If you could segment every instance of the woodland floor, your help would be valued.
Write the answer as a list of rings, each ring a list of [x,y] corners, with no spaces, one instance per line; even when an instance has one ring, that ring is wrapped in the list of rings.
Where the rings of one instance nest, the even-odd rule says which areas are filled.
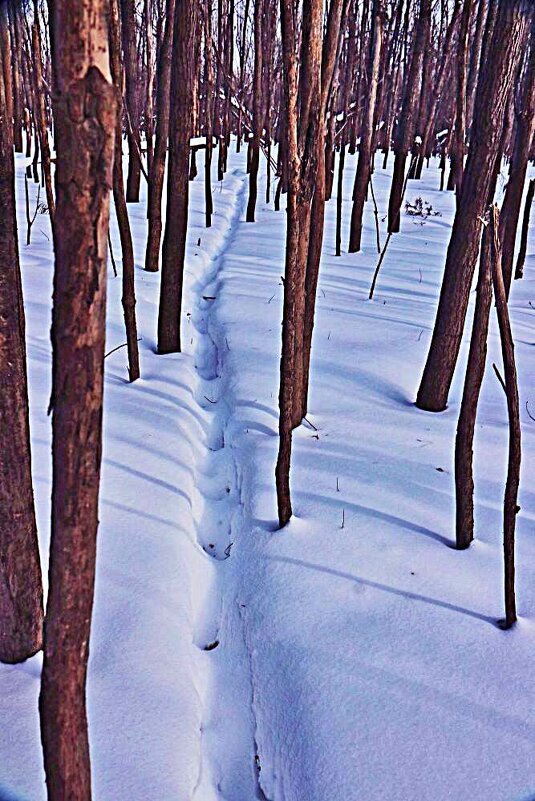
[[[507,452],[506,400],[490,365],[502,361],[494,318],[475,446],[477,541],[466,553],[453,550],[453,446],[465,365],[467,336],[447,411],[433,416],[412,405],[429,343],[454,209],[454,195],[438,191],[439,173],[434,161],[420,182],[409,181],[406,199],[421,197],[441,213],[422,224],[402,213],[402,231],[392,239],[372,302],[366,299],[377,258],[372,204],[367,203],[363,252],[334,257],[335,198],[328,205],[314,341],[309,420],[295,433],[292,478],[295,516],[285,530],[277,531],[274,485],[285,215],[259,201],[256,224],[243,223],[248,189],[244,154],[232,154],[225,182],[214,185],[214,227],[204,229],[202,178],[193,182],[183,319],[184,354],[161,357],[154,353],[160,276],[144,273],[145,202],[129,206],[134,235],[142,379],[128,385],[125,347],[106,358],[105,432],[97,579],[88,691],[95,801],[527,801],[535,798],[535,490],[535,387],[535,235],[531,228],[525,279],[513,285],[510,305],[520,380],[523,462],[517,536],[519,625],[505,633],[494,624],[502,615],[501,513]],[[19,223],[27,324],[34,478],[44,569],[48,541],[51,485],[50,420],[46,415],[50,383],[50,316],[53,258],[48,216],[37,215],[30,246],[24,245],[24,159],[18,161]],[[37,710],[40,656],[21,666],[0,666],[0,801],[40,801],[45,798]],[[120,280],[109,269],[108,351],[124,343]],[[373,179],[381,217],[386,213],[391,172],[378,166]],[[343,248],[347,245],[351,190],[356,160],[346,161]],[[120,271],[118,232],[112,221],[112,242]]]

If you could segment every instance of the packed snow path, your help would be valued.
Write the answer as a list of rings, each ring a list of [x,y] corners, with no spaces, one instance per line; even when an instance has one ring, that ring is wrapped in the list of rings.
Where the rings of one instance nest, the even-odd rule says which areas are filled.
[[[535,427],[524,406],[534,410],[535,244],[531,235],[524,281],[514,283],[511,306],[521,387],[523,459],[518,537],[519,627],[505,634],[494,626],[502,611],[501,516],[507,441],[507,420],[503,393],[491,369],[486,373],[475,445],[477,543],[467,552],[454,552],[452,452],[466,353],[462,353],[448,410],[439,416],[420,412],[412,405],[430,337],[454,207],[453,194],[437,192],[439,174],[433,163],[421,182],[408,182],[408,200],[420,196],[441,213],[421,225],[402,214],[402,230],[391,242],[372,303],[366,299],[377,256],[372,208],[367,204],[363,253],[334,258],[334,199],[328,205],[314,344],[309,420],[295,433],[292,475],[295,516],[285,531],[277,531],[273,475],[277,446],[277,406],[285,216],[259,202],[256,224],[243,223],[247,187],[243,155],[233,155],[225,182],[214,186],[214,225],[204,230],[202,180],[192,184],[183,328],[184,354],[162,357],[154,353],[159,277],[136,270],[143,378],[133,386],[126,384],[126,353],[122,348],[107,359],[104,469],[97,588],[88,691],[95,801],[367,801],[531,801],[535,796],[534,678],[535,496],[529,483],[534,467]],[[47,549],[50,484],[50,422],[46,417],[50,368],[49,326],[52,254],[45,219],[37,218],[31,247],[22,249],[28,330],[34,475],[43,555]],[[0,668],[0,800],[38,801],[44,798],[36,706],[40,657],[16,668]],[[109,278],[108,350],[124,342],[119,279]],[[130,205],[138,265],[143,264],[145,205]],[[391,170],[377,169],[373,179],[381,216],[386,210]],[[356,160],[347,158],[344,195],[349,200]],[[488,361],[501,363],[494,319]],[[351,204],[344,203],[344,248]],[[21,221],[25,186],[20,171]],[[114,251],[120,253],[116,228],[112,230]]]

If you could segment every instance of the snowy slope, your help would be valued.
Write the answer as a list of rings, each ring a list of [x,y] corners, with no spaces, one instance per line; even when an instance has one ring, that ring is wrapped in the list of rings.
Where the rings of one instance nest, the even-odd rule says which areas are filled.
[[[284,531],[277,531],[274,487],[285,215],[259,203],[257,224],[242,223],[247,190],[243,156],[233,155],[225,182],[214,187],[214,228],[204,230],[202,182],[192,184],[187,286],[184,308],[184,355],[160,357],[154,354],[159,277],[136,270],[142,379],[131,387],[126,381],[126,349],[107,357],[105,439],[97,586],[89,678],[89,705],[95,800],[100,801],[254,801],[377,801],[382,798],[403,801],[525,801],[535,797],[534,654],[535,496],[529,484],[534,468],[535,428],[524,407],[527,399],[535,415],[534,292],[535,241],[531,238],[525,280],[514,283],[511,306],[520,377],[524,453],[518,536],[519,626],[506,634],[494,625],[502,614],[501,513],[507,441],[506,401],[491,369],[485,378],[476,443],[477,543],[466,553],[453,550],[452,450],[464,369],[464,351],[447,412],[437,416],[415,410],[413,401],[428,346],[454,206],[452,194],[438,193],[438,171],[433,163],[421,182],[409,182],[408,200],[420,195],[443,214],[419,226],[403,215],[401,233],[392,239],[372,303],[366,299],[376,258],[372,210],[367,206],[363,253],[334,258],[334,201],[329,203],[313,353],[310,423],[296,431],[292,475],[295,517]],[[34,476],[42,550],[46,554],[50,495],[49,338],[52,257],[47,217],[37,217],[30,247],[21,246],[27,316]],[[0,666],[0,800],[35,801],[44,798],[37,715],[38,657],[19,667]],[[119,278],[109,277],[108,351],[124,342]],[[129,207],[135,235],[136,264],[143,264],[145,209],[143,203]],[[373,179],[381,214],[386,211],[390,174],[378,168]],[[348,157],[344,194],[349,199],[356,161]],[[490,361],[501,362],[496,328],[493,320]],[[20,221],[23,216],[23,177],[19,169]],[[114,223],[112,236],[116,257],[121,252]]]
[[[239,542],[244,569],[239,599],[246,607],[247,642],[251,653],[262,788],[271,801],[365,799],[502,801],[535,797],[535,699],[532,663],[535,641],[534,546],[535,496],[530,488],[534,465],[535,427],[524,406],[527,399],[535,409],[533,275],[534,256],[529,257],[526,280],[514,284],[511,305],[520,376],[524,445],[521,504],[518,526],[518,587],[521,621],[515,632],[503,633],[494,623],[502,614],[501,514],[507,446],[506,400],[491,369],[486,375],[476,440],[477,542],[469,552],[454,551],[452,452],[466,353],[462,357],[448,411],[438,416],[418,411],[413,403],[429,341],[454,205],[453,196],[438,192],[438,170],[432,166],[421,183],[409,182],[408,200],[420,195],[442,214],[420,226],[404,215],[401,234],[392,239],[373,302],[366,299],[376,259],[374,224],[369,207],[363,253],[334,258],[334,203],[329,204],[315,334],[309,421],[296,432],[292,478],[295,517],[283,532],[276,531],[273,474],[277,446],[278,330],[280,316],[283,216],[264,208],[253,233],[243,223],[226,264],[219,317],[229,334],[231,371],[234,376],[234,438],[247,465],[244,495],[252,531],[245,527]],[[381,215],[386,213],[390,177],[379,168],[373,178]],[[489,360],[502,363],[494,320]],[[354,160],[346,173],[345,197],[350,197]]]

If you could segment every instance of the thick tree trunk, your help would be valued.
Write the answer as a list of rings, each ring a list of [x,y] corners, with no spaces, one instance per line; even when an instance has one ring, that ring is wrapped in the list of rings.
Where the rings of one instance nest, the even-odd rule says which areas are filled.
[[[40,649],[42,644],[43,598],[31,472],[25,337],[25,324],[19,259],[14,185],[13,124],[8,109],[5,82],[5,60],[9,64],[10,50],[0,50],[0,208],[3,214],[0,231],[0,397],[0,661],[11,663],[23,661]],[[0,7],[0,41],[5,44],[8,21],[5,7]]]
[[[161,209],[169,131],[169,114],[172,53],[174,30],[175,0],[166,0],[166,13],[163,38],[160,49],[157,71],[157,95],[156,99],[157,117],[155,144],[148,185],[148,234],[145,259],[145,270],[153,272],[158,271],[162,228],[162,216]]]
[[[188,215],[189,187],[189,160],[194,104],[195,73],[196,67],[191,55],[198,32],[197,7],[196,0],[180,0],[175,7],[175,15],[171,88],[169,165],[167,191],[167,211],[162,260],[162,276],[158,322],[158,352],[162,354],[181,351],[180,330],[183,279]]]
[[[488,195],[495,177],[496,162],[501,142],[505,111],[517,65],[525,43],[532,6],[525,0],[508,0],[500,5],[494,30],[489,59],[483,62],[476,98],[472,136],[463,179],[463,183],[448,249],[440,299],[429,353],[415,405],[427,411],[441,411],[446,408],[449,390],[461,342],[473,273],[478,254],[481,231],[481,219],[485,208],[492,199]]]
[[[51,402],[53,413],[53,464],[52,519],[48,599],[44,643],[44,658],[40,699],[41,732],[49,801],[91,801],[91,784],[85,696],[86,677],[93,598],[101,454],[103,373],[105,330],[106,268],[109,206],[116,123],[116,95],[109,72],[108,43],[108,0],[55,0],[50,9],[53,71],[53,103],[57,165],[55,176],[56,194],[56,218],[54,234],[55,264],[52,333],[53,355],[53,386]]]

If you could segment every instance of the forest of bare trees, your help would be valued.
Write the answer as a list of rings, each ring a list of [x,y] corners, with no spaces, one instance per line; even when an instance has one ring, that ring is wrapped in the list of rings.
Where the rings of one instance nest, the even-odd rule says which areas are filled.
[[[513,282],[522,278],[534,182],[523,201],[528,165],[535,157],[535,6],[531,0],[54,0],[0,0],[0,389],[0,661],[19,663],[42,649],[44,656],[39,705],[48,799],[86,801],[92,797],[85,691],[95,574],[101,456],[109,215],[116,214],[121,244],[123,307],[130,382],[144,375],[138,347],[134,258],[128,211],[147,187],[145,271],[161,273],[159,310],[154,323],[159,355],[181,352],[184,330],[183,295],[190,184],[204,181],[205,225],[210,228],[214,208],[211,164],[217,160],[217,181],[224,181],[231,149],[247,151],[248,185],[247,222],[253,223],[260,200],[286,215],[286,231],[279,394],[279,443],[274,475],[280,528],[292,518],[292,437],[308,413],[309,384],[314,382],[313,351],[316,297],[321,266],[326,202],[337,202],[336,253],[361,251],[364,208],[374,206],[374,167],[393,164],[385,246],[401,230],[407,187],[416,187],[434,157],[440,160],[440,190],[454,192],[456,207],[429,350],[415,398],[418,410],[445,411],[465,329],[470,295],[477,274],[477,296],[455,446],[456,544],[462,551],[478,536],[474,516],[473,446],[491,315],[497,313],[503,355],[502,380],[509,426],[508,466],[503,499],[505,629],[515,624],[515,537],[521,452],[517,371],[507,301]],[[17,237],[26,223],[15,214],[15,153],[31,158],[25,180],[41,185],[44,208],[52,227],[55,257],[52,326],[53,367],[51,399],[53,486],[48,594],[43,622],[43,594],[32,484],[24,313]],[[342,187],[347,153],[359,156],[353,182],[348,242],[342,241]],[[495,203],[499,170],[506,170],[507,182],[501,209]],[[385,257],[377,229],[377,268]]]

